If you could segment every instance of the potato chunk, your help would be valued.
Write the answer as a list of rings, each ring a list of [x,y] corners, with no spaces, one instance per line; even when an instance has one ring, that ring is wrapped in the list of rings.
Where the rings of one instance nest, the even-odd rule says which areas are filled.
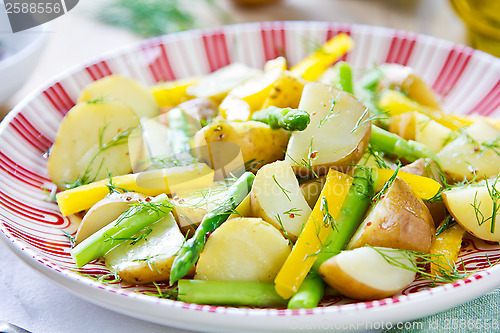
[[[211,280],[272,282],[289,254],[291,249],[287,241],[276,228],[258,218],[235,218],[225,222],[210,235],[197,263],[195,279]]]
[[[159,108],[151,91],[137,81],[129,78],[118,75],[111,75],[93,82],[86,87],[81,93],[77,102],[84,102],[99,99],[109,99],[118,101],[130,107],[135,113],[140,120],[142,117],[151,118],[159,116]]]
[[[500,213],[498,209],[500,194],[500,185],[497,178],[464,187],[457,187],[443,192],[442,195],[445,203],[449,211],[458,223],[466,230],[473,235],[481,239],[498,242],[500,241]],[[497,207],[496,211],[493,210],[494,202]]]
[[[285,161],[279,161],[266,165],[259,170],[257,174],[250,194],[251,210],[253,215],[261,218],[270,223],[280,230],[284,229],[284,233],[294,241],[297,239],[312,210],[305,199],[290,165]]]
[[[345,172],[360,160],[370,140],[371,126],[365,106],[350,94],[338,90],[330,86],[312,82],[305,85],[299,105],[299,109],[307,111],[310,115],[311,121],[307,128],[303,131],[292,133],[287,149],[285,160],[289,162],[298,176],[304,178],[316,177],[326,174],[330,167]]]
[[[435,232],[435,228],[433,220],[428,209],[418,197],[417,198],[409,186],[400,178],[396,177],[393,183],[386,193],[369,211],[365,219],[361,224],[347,246],[350,249],[366,246],[366,245],[406,250],[419,251],[425,253],[429,253],[432,240]]]
[[[62,187],[68,183],[72,183],[80,177],[87,176],[89,181],[100,180],[108,177],[108,171],[113,175],[121,175],[129,173],[132,169],[127,141],[127,132],[139,125],[138,119],[132,109],[116,101],[103,100],[90,103],[85,102],[76,104],[68,113],[60,125],[54,145],[52,146],[47,166],[49,175],[52,181]],[[120,136],[124,137],[111,144],[96,156],[100,148]]]

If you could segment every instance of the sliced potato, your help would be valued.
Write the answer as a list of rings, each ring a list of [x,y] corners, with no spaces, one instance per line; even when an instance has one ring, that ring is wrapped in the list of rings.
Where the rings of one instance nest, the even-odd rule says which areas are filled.
[[[187,88],[187,94],[199,98],[209,98],[217,102],[219,102],[226,96],[229,91],[260,72],[259,70],[249,67],[241,63],[234,63],[221,68],[203,77],[196,83]]]
[[[108,177],[108,171],[113,175],[121,175],[129,173],[132,169],[127,142],[127,135],[123,134],[123,139],[116,144],[112,144],[109,148],[104,149],[97,155],[101,147],[123,133],[130,133],[130,130],[138,126],[139,122],[132,109],[117,101],[98,101],[90,103],[84,102],[76,105],[67,113],[60,126],[49,156],[47,168],[51,180],[60,186],[75,181],[86,173],[89,180],[100,180]]]
[[[437,153],[445,146],[449,139],[453,131],[427,116],[420,113],[415,112],[415,141],[419,142],[427,146],[433,152]]]
[[[435,230],[434,222],[428,209],[405,182],[397,176],[388,190],[368,212],[367,216],[358,228],[348,244],[347,249],[362,247],[367,245],[414,251],[419,251],[425,253],[429,253],[430,247],[434,236]]]
[[[116,219],[131,206],[130,205],[146,197],[139,193],[129,192],[124,193],[112,193],[97,203],[87,212],[79,225],[75,239],[75,245],[79,243],[103,227]]]
[[[290,252],[290,247],[287,241],[277,229],[260,219],[254,218],[235,218],[225,222],[210,235],[196,265],[196,272],[195,279],[209,280],[242,281],[272,282]]]
[[[289,107],[292,108],[297,108],[300,102],[301,97],[305,82],[303,79],[297,77],[292,75],[289,71],[283,71],[280,76],[274,84],[262,106],[262,109],[272,106],[283,108]]]
[[[284,230],[285,235],[295,241],[298,237],[312,210],[305,199],[301,191],[297,180],[288,162],[284,161],[277,161],[266,165],[258,171],[250,194],[251,208],[252,214],[270,223],[280,230]]]
[[[437,97],[430,87],[423,81],[421,77],[416,74],[413,68],[392,63],[394,64],[385,64],[380,67],[385,77],[381,82],[382,85],[387,85],[391,88],[398,88],[420,104],[433,109],[439,109],[440,105]]]
[[[139,119],[143,117],[152,118],[159,115],[159,108],[151,91],[137,81],[129,78],[118,75],[111,75],[95,81],[88,85],[86,87],[81,93],[78,99],[78,102],[83,102],[102,99],[110,99],[118,101],[130,107],[135,113]]]
[[[307,128],[303,131],[292,133],[287,149],[285,160],[291,164],[295,172],[299,177],[308,178],[326,174],[329,168],[335,168],[340,171],[347,171],[360,160],[370,140],[371,127],[366,108],[362,103],[351,95],[327,85],[310,82],[304,88],[299,109],[307,111],[310,115],[311,121]]]
[[[229,122],[219,118],[196,133],[195,138],[195,146],[201,148],[208,145],[209,149],[200,149],[198,153],[201,160],[217,169],[228,164],[235,159],[241,148],[242,162],[250,166],[254,166],[255,170],[262,165],[283,159],[284,155],[284,151],[290,135],[288,131],[282,130],[273,130],[266,124],[257,121],[237,122]],[[230,143],[236,145],[236,151],[233,153],[234,148],[230,148]]]
[[[500,130],[496,128],[487,121],[480,120],[466,128],[458,134],[457,138],[446,145],[438,154],[442,169],[457,181],[477,179],[493,177],[500,173],[500,151],[498,141],[500,138]]]
[[[169,213],[163,218],[144,229],[132,237],[131,241],[125,241],[110,251],[104,256],[106,263],[111,270],[116,273],[125,281],[131,284],[143,284],[155,281],[162,281],[167,280],[170,276],[170,271],[175,255],[184,241],[184,237],[181,233],[171,213]]]
[[[464,187],[457,187],[443,192],[442,195],[447,208],[458,223],[466,230],[473,235],[481,239],[498,242],[500,241],[500,214],[498,208],[500,197],[500,183],[498,183],[497,179],[492,179]],[[496,211],[493,210],[494,202],[497,207]]]
[[[387,256],[401,265],[411,268],[415,267],[415,263],[411,260],[409,256],[405,256],[403,252],[380,248],[363,247],[348,251],[344,251],[324,262],[319,268],[319,272],[327,284],[343,295],[349,297],[362,300],[370,300],[379,299],[391,296],[399,292],[409,285],[414,280],[416,275],[415,271],[402,268],[388,262],[383,256]]]

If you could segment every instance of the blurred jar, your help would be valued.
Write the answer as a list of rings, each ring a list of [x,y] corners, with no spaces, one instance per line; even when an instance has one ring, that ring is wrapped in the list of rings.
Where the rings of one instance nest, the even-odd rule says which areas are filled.
[[[500,0],[450,0],[452,6],[467,26],[468,29],[469,39],[473,47],[484,51],[494,55],[500,58]]]

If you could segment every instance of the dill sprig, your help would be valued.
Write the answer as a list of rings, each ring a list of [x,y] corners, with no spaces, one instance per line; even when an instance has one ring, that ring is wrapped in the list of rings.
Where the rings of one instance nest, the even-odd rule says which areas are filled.
[[[132,262],[145,262],[150,270],[152,271],[155,270],[159,273],[161,273],[161,272],[156,265],[154,261],[159,255],[154,255],[150,256],[145,257],[147,258],[133,259]]]
[[[319,177],[315,171],[312,166],[312,159],[311,155],[313,154],[312,148],[313,144],[313,138],[311,138],[310,146],[309,147],[308,152],[308,156],[307,160],[303,158],[302,157],[300,162],[297,161],[293,158],[285,151],[286,156],[292,160],[297,166],[301,166],[309,170],[314,176],[314,178],[319,178]]]
[[[291,239],[288,234],[288,233],[284,227],[283,223],[282,222],[281,218],[279,214],[276,214],[275,217],[279,224],[282,230],[284,235],[288,241],[288,242],[292,247],[293,245],[293,243]]]
[[[335,106],[336,106],[341,92],[339,90],[339,92],[335,98],[333,96],[333,90],[332,93],[332,99],[331,106],[329,111],[320,121],[318,125],[318,129],[319,128],[330,119],[336,116],[340,113],[340,111],[334,112]]]
[[[292,208],[282,213],[284,215],[288,215],[292,214],[296,216],[300,216],[302,215],[298,212],[300,212],[303,210],[301,209],[296,208]]]
[[[481,226],[485,223],[490,222],[490,232],[493,234],[495,231],[496,217],[500,209],[500,191],[496,187],[497,182],[500,178],[500,175],[498,175],[491,186],[488,181],[485,182],[488,193],[492,201],[492,215],[486,218],[482,212],[480,208],[481,202],[477,203],[477,191],[474,197],[473,203],[470,204],[474,210],[475,216],[479,226]]]
[[[62,233],[67,237],[70,242],[71,247],[75,247],[74,246],[76,242],[75,239],[71,234],[64,230],[61,230]]]
[[[448,215],[444,221],[444,222],[436,231],[435,236],[438,236],[446,230],[457,224],[457,223],[453,218],[451,215]]]
[[[178,286],[174,286],[176,287],[169,289],[171,288],[166,287],[164,291],[161,290],[161,286],[155,282],[153,282],[153,283],[156,288],[157,293],[149,292],[145,292],[143,293],[149,296],[154,296],[160,298],[177,300],[178,296]]]
[[[114,193],[121,194],[128,192],[132,192],[124,188],[115,185],[114,186],[111,172],[107,171],[108,175],[108,184],[105,184],[108,189],[109,193],[110,194]]]
[[[99,134],[99,148],[90,161],[87,166],[83,174],[77,179],[73,183],[67,184],[66,188],[70,189],[78,187],[92,182],[96,180],[98,174],[103,165],[104,159],[102,159],[98,168],[93,177],[91,177],[92,168],[94,163],[100,154],[110,148],[127,143],[129,136],[139,127],[132,127],[124,129],[114,136],[110,141],[104,142],[104,133],[108,125],[107,123],[102,129]]]
[[[173,207],[173,203],[166,204],[158,202],[152,202],[149,197],[145,199],[131,204],[130,203],[130,208],[119,216],[115,221],[115,225],[119,225],[123,220],[130,218],[139,212],[144,209],[150,210],[152,212],[156,212],[159,216],[161,212],[162,213],[169,212]]]
[[[279,188],[291,203],[292,201],[290,197],[289,197],[288,193],[290,193],[292,192],[286,189],[280,184],[279,183],[276,178],[274,174],[272,177],[272,178]]]
[[[153,230],[150,228],[140,235],[136,237],[114,237],[110,235],[104,234],[104,242],[111,241],[125,241],[129,240],[133,241],[129,245],[134,245],[138,243],[141,239],[147,241],[147,237]]]
[[[398,164],[395,171],[394,172],[391,176],[384,184],[382,188],[372,199],[374,203],[377,203],[386,193],[392,185],[394,182],[401,167],[401,164]]]
[[[323,214],[323,227],[326,226],[330,226],[333,230],[338,232],[337,224],[335,220],[331,214],[330,214],[328,206],[328,203],[325,197],[323,197],[325,196],[321,197],[321,202],[320,209]]]
[[[135,33],[146,37],[150,37],[195,28],[200,26],[190,9],[194,5],[198,5],[193,1],[187,5],[185,1],[175,0],[113,0],[95,12],[97,16],[103,22],[125,28]],[[202,2],[207,4],[212,15],[217,17],[224,22],[228,20],[228,16],[218,6],[214,0],[200,0],[196,2]]]
[[[462,279],[473,273],[471,272],[460,272],[454,263],[450,263],[444,254],[428,254],[416,251],[412,251],[396,249],[385,248],[382,250],[376,247],[368,246],[375,250],[391,265],[417,273],[423,278],[429,279],[434,283],[447,283]],[[425,266],[429,264],[433,264],[437,274],[430,274]],[[413,263],[412,265],[408,265],[403,262],[401,262],[406,259],[410,259]],[[396,256],[391,256],[386,253],[399,254]]]

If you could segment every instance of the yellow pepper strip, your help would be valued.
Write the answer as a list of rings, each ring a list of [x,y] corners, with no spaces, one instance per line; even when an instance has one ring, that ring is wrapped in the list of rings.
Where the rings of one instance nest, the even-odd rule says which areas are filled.
[[[436,195],[440,191],[441,186],[438,182],[430,178],[416,175],[407,172],[399,171],[397,175],[399,177],[408,185],[418,197],[424,200],[430,199]],[[395,170],[387,169],[377,169],[378,180],[377,185],[376,192],[380,191],[385,183],[393,176]]]
[[[331,169],[328,174],[326,182],[318,200],[311,214],[293,248],[287,259],[275,278],[275,289],[278,294],[287,300],[296,293],[312,266],[316,258],[317,253],[321,250],[323,244],[331,230],[331,226],[323,222],[323,200],[326,200],[328,207],[328,211],[334,219],[336,218],[353,180],[353,178],[347,175]]]
[[[309,81],[314,81],[335,61],[351,50],[354,44],[352,39],[346,34],[342,33],[335,36],[324,44],[312,54],[307,57],[291,68],[291,72],[295,75]]]
[[[203,163],[200,163],[184,167],[177,167],[166,169],[152,170],[153,174],[150,172],[144,172],[112,177],[112,184],[117,187],[151,196],[155,196],[164,193],[169,194],[183,190],[197,188],[202,188],[213,182],[213,170]],[[109,179],[105,179],[61,192],[56,195],[56,199],[62,215],[70,215],[89,208],[109,194]]]
[[[453,266],[457,258],[465,231],[459,224],[455,224],[444,231],[435,237],[431,245],[430,253],[433,255],[433,260],[431,263],[431,274],[434,276],[438,276],[447,271],[453,270],[454,266]]]
[[[161,107],[173,107],[181,103],[187,96],[186,92],[188,87],[198,82],[200,78],[187,78],[189,79],[184,79],[162,83],[150,88],[157,103]]]
[[[382,110],[387,112],[390,116],[404,113],[410,111],[416,111],[426,115],[437,122],[446,127],[453,130],[472,124],[472,120],[462,117],[452,115],[438,110],[430,109],[416,102],[400,92],[392,90],[385,90],[379,94],[377,104]]]
[[[228,220],[233,218],[244,217],[249,217],[251,216],[250,203],[250,195],[248,194],[243,201],[241,201],[234,211],[228,218]]]

